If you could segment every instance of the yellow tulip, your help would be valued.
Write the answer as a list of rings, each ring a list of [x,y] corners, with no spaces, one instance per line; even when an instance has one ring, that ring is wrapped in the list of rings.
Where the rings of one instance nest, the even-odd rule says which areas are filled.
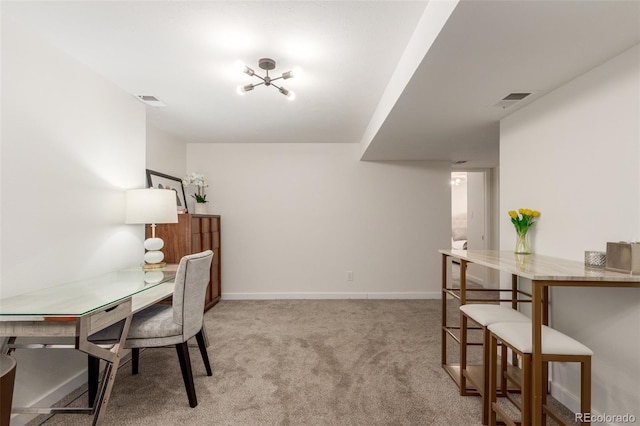
[[[524,214],[525,213],[525,209],[521,208],[517,211],[521,214]]]
[[[537,217],[540,216],[540,212],[538,211],[533,211],[532,214],[533,217]]]
[[[517,218],[518,215],[516,211],[509,211],[508,214],[511,218]]]
[[[533,214],[532,210],[528,209],[525,209],[525,214],[528,216],[532,216],[532,212]]]

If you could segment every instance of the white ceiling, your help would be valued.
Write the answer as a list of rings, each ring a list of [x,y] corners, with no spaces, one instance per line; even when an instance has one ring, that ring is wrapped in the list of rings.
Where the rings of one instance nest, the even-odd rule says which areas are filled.
[[[206,143],[227,142],[360,142],[406,48],[421,21],[427,2],[383,1],[253,1],[126,1],[14,2],[2,1],[2,12],[24,23],[52,43],[132,94],[154,95],[167,104],[166,108],[146,107],[151,124],[188,142]],[[498,163],[498,121],[527,103],[640,42],[640,1],[566,1],[464,0],[460,2],[410,80],[371,141],[362,158],[368,160],[468,160],[464,167],[492,167]],[[290,102],[274,88],[261,86],[241,97],[235,93],[235,86],[258,81],[234,71],[233,64],[239,58],[260,73],[256,60],[269,56],[278,62],[272,77],[299,65],[304,69],[304,76],[280,82],[298,95]],[[519,91],[532,91],[534,95],[507,109],[493,106],[507,94]]]
[[[369,160],[396,159],[469,160],[462,168],[495,166],[498,162],[499,120],[513,112],[640,42],[640,1],[583,1],[500,0],[496,1],[461,1],[454,11],[370,145],[363,158]],[[494,106],[511,92],[532,92],[530,96],[506,109]]]

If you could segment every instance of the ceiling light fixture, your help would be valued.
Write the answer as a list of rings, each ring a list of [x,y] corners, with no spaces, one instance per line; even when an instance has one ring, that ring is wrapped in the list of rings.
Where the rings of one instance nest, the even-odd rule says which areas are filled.
[[[275,60],[268,58],[262,58],[257,62],[260,68],[266,71],[266,75],[263,77],[256,74],[254,70],[240,61],[236,61],[236,68],[240,71],[245,73],[250,76],[255,77],[263,81],[261,83],[244,85],[239,85],[236,90],[239,95],[243,95],[247,92],[252,90],[257,86],[263,85],[268,86],[273,86],[290,100],[295,100],[295,93],[273,83],[275,81],[281,79],[287,79],[299,76],[301,73],[301,69],[297,67],[290,71],[283,73],[280,77],[272,78],[269,75],[269,71],[275,69],[276,65]]]

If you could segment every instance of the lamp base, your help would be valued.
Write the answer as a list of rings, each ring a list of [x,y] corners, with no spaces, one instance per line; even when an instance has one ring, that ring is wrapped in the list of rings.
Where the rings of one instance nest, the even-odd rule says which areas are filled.
[[[163,268],[166,266],[166,262],[160,262],[158,263],[146,263],[142,264],[143,271],[144,270],[153,270]]]

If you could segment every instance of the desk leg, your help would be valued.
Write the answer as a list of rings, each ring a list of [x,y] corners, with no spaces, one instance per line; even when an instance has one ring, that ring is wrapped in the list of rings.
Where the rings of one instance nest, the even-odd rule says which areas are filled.
[[[99,375],[100,359],[89,354],[88,359],[88,401],[89,407],[94,407],[96,397],[98,390]]]
[[[60,349],[65,348],[78,350],[90,356],[89,365],[91,371],[92,364],[99,363],[100,359],[106,361],[105,378],[93,402],[94,407],[12,407],[12,413],[45,414],[59,413],[74,414],[90,414],[94,416],[93,421],[94,425],[98,424],[101,420],[108,402],[116,372],[122,356],[122,352],[130,326],[132,318],[132,305],[131,298],[105,306],[100,310],[70,320],[66,317],[51,317],[46,320],[32,321],[13,321],[2,324],[1,331],[3,335],[14,335],[30,337],[75,337],[75,342],[71,344],[51,344],[45,343],[16,345],[14,336],[8,339],[0,338],[0,349],[2,353],[19,348],[40,349],[47,348]],[[121,323],[121,333],[117,343],[108,347],[95,344],[88,339],[91,334],[117,323]]]
[[[109,350],[113,355],[110,360],[106,360],[106,366],[104,372],[103,381],[96,399],[94,409],[94,418],[92,424],[94,426],[100,423],[106,409],[120,361],[122,357],[122,353],[131,322],[132,317],[130,314],[124,322],[119,341]]]
[[[11,355],[13,350],[12,345],[16,344],[15,343],[16,337],[14,336],[10,336],[12,337],[0,337],[0,355]]]
[[[541,345],[542,326],[545,321],[545,314],[548,310],[542,305],[547,303],[549,300],[543,300],[543,293],[548,293],[543,281],[532,281],[532,382],[533,386],[532,397],[532,424],[537,425],[542,424],[542,410],[543,392],[546,392],[547,377],[543,377],[543,373],[547,370],[543,368]]]

